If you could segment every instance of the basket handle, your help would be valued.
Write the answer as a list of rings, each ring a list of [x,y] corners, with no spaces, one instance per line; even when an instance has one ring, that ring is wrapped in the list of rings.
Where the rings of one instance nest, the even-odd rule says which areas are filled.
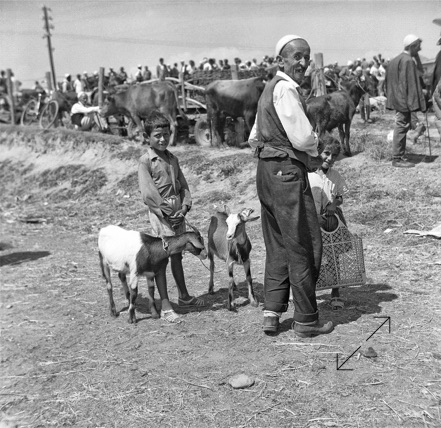
[[[332,214],[337,218],[338,224],[336,229],[330,232],[327,231],[322,228],[321,229],[322,233],[331,234],[333,234],[337,232],[341,227],[341,226],[346,227],[340,218],[337,214],[337,213]]]

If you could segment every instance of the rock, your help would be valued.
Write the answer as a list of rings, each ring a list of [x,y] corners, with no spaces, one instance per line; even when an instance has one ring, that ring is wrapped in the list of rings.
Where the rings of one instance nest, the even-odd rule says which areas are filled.
[[[363,356],[365,356],[367,358],[376,358],[378,356],[375,350],[371,347],[368,348],[368,349],[361,352]]]
[[[235,389],[240,389],[249,387],[253,385],[255,381],[251,378],[248,376],[244,374],[237,374],[239,375],[232,376],[229,380],[229,384]]]

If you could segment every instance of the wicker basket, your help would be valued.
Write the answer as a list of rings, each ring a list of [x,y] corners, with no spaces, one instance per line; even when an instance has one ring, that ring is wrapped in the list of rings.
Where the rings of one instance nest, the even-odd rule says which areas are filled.
[[[358,236],[350,233],[338,216],[338,226],[334,231],[330,232],[321,229],[322,234],[323,248],[322,262],[319,277],[316,286],[317,290],[330,288],[334,288],[363,285],[366,281],[366,277],[364,259],[362,239]]]

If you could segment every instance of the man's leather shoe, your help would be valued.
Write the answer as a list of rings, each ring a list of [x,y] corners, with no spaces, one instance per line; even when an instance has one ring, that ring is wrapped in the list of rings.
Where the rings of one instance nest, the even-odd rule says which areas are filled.
[[[408,168],[415,167],[415,164],[407,161],[403,159],[394,159],[392,162],[392,166],[397,167]]]
[[[332,321],[324,322],[317,321],[315,324],[308,325],[304,325],[294,322],[292,327],[296,335],[303,338],[316,336],[322,334],[327,334],[333,331],[334,327]]]
[[[272,334],[277,332],[279,327],[279,317],[275,316],[265,316],[264,319],[263,327],[263,331],[267,334]]]

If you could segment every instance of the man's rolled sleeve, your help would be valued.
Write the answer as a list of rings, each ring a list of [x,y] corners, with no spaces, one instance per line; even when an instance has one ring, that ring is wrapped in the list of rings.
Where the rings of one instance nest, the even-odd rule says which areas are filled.
[[[304,152],[313,157],[318,156],[317,143],[318,139],[312,128],[304,110],[297,90],[288,83],[281,81],[275,87],[273,98],[275,109],[281,122],[292,145],[296,149]]]

